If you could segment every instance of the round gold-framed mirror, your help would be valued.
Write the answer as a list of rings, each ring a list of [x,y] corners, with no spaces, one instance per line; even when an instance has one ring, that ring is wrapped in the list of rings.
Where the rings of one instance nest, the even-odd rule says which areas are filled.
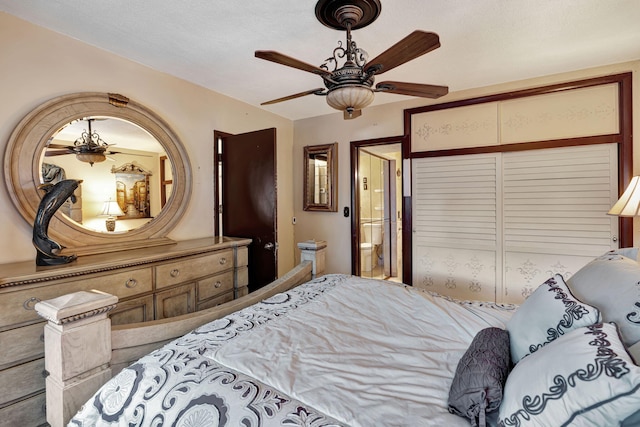
[[[61,212],[57,212],[51,220],[49,227],[49,237],[67,247],[69,251],[81,254],[107,252],[124,248],[150,246],[168,243],[167,235],[180,219],[186,208],[191,194],[191,173],[190,164],[186,151],[177,136],[161,118],[145,107],[121,95],[91,92],[60,96],[42,104],[22,119],[11,135],[7,147],[4,164],[5,181],[15,207],[29,224],[33,224],[43,193],[37,187],[43,183],[43,171],[42,167],[45,150],[49,150],[49,155],[56,151],[49,147],[56,135],[69,124],[93,118],[108,118],[126,122],[141,129],[158,142],[162,148],[171,179],[171,191],[161,208],[150,218],[137,227],[113,233],[88,228]],[[85,162],[80,157],[71,153],[69,157]],[[135,161],[128,163],[123,160],[123,164],[139,166]]]

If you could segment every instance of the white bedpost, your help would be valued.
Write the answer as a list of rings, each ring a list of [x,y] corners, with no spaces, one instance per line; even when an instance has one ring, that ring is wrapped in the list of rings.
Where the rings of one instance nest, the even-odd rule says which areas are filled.
[[[39,315],[48,320],[45,329],[45,368],[48,374],[46,381],[46,420],[53,427],[66,426],[70,419],[101,385],[111,378],[109,363],[111,356],[111,322],[106,314],[115,307],[118,300],[116,296],[96,291],[81,291],[37,303],[35,308]]]
[[[325,256],[327,244],[326,241],[319,240],[308,240],[297,244],[299,249],[301,250],[301,261],[312,261],[312,278],[315,278],[324,274],[325,268]]]

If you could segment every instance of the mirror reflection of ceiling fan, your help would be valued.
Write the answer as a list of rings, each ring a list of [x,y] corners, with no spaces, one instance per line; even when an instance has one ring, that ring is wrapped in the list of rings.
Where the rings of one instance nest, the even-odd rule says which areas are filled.
[[[66,145],[49,143],[45,152],[45,157],[50,157],[71,154],[75,154],[77,159],[80,161],[88,163],[92,166],[96,163],[102,162],[108,159],[114,161],[116,160],[107,156],[109,155],[122,154],[143,156],[145,155],[109,150],[109,147],[116,144],[107,144],[92,128],[92,123],[97,119],[93,118],[86,118],[88,130],[84,130],[79,138],[74,141],[73,145]]]
[[[346,45],[339,42],[331,57],[318,67],[274,51],[255,51],[255,57],[319,75],[323,80],[325,88],[317,88],[262,103],[261,106],[289,100],[312,94],[326,96],[327,102],[332,108],[343,111],[345,120],[361,116],[361,109],[369,105],[374,99],[374,92],[383,92],[428,98],[438,98],[448,93],[448,86],[442,86],[392,81],[384,81],[374,85],[374,77],[440,47],[439,36],[434,33],[416,30],[370,61],[367,52],[357,46],[351,35],[352,30],[365,27],[374,21],[379,15],[381,8],[380,0],[319,0],[315,9],[317,19],[324,25],[334,29],[346,31]],[[344,60],[340,67],[338,63]]]

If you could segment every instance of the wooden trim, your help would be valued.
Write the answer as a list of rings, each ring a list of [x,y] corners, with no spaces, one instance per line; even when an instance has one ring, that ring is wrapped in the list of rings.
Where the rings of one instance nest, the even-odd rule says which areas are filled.
[[[513,151],[595,144],[617,143],[619,147],[618,154],[619,167],[618,174],[619,195],[623,192],[633,176],[632,128],[633,124],[632,99],[632,72],[616,74],[560,83],[538,87],[483,96],[414,108],[404,110],[404,125],[403,158],[416,158]],[[599,136],[594,136],[492,146],[411,153],[411,116],[415,114],[494,102],[592,87],[607,84],[617,84],[619,103],[619,133]],[[633,218],[619,218],[619,247],[633,247]],[[404,228],[411,226],[403,222],[403,259],[412,264],[412,257],[411,231]],[[403,274],[403,281],[408,284],[412,284],[412,265],[408,265],[409,274]],[[411,197],[407,197],[405,205],[411,206]]]
[[[356,172],[359,168],[358,149],[363,147],[403,143],[404,136],[393,136],[391,137],[377,138],[365,140],[350,141],[350,153],[351,171],[350,175],[351,187],[351,274],[355,275],[359,275],[360,269],[360,259],[359,254],[360,246],[360,231],[359,227],[360,207],[360,202],[358,188],[358,184],[356,178]],[[405,218],[404,209],[402,223],[404,234]],[[403,264],[406,258],[403,255]]]
[[[621,139],[619,147],[619,165],[618,186],[619,196],[623,193],[633,177],[633,130],[632,85],[632,73],[622,74],[619,83],[619,117]],[[633,218],[627,218],[619,217],[619,227],[620,247],[633,247]]]
[[[219,202],[220,194],[219,188],[221,184],[217,181],[220,175],[220,163],[223,159],[218,157],[218,139],[224,140],[226,137],[233,136],[233,134],[216,130],[214,130],[213,143],[214,146],[213,151],[213,172],[214,194],[214,235],[218,236],[222,234],[220,228],[219,219],[221,203]]]
[[[173,183],[173,180],[166,180],[166,172],[165,170],[166,166],[166,162],[169,158],[166,156],[162,156],[159,158],[160,164],[160,181],[161,209],[166,204],[167,198],[167,186]]]
[[[608,84],[619,84],[627,79],[631,80],[632,72],[623,73],[580,80],[537,87],[477,97],[414,108],[404,110],[405,120],[405,134],[410,135],[410,116],[414,114],[480,104],[491,102],[503,101],[526,97],[560,92]]]
[[[490,146],[464,148],[443,150],[428,151],[411,153],[410,156],[413,159],[418,158],[441,157],[457,155],[480,154],[486,153],[511,152],[563,147],[613,143],[619,143],[622,137],[618,134],[610,134],[608,135],[594,136],[574,138],[560,139],[507,144]]]

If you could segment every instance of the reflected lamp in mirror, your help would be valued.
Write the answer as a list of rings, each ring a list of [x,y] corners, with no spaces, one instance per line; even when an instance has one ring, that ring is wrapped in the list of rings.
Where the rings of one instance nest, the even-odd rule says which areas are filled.
[[[640,216],[640,176],[634,176],[622,195],[609,211],[607,214],[625,217],[629,217]]]
[[[107,231],[111,232],[115,231],[116,221],[116,216],[123,216],[124,214],[117,202],[110,199],[105,202],[100,216],[106,216],[105,224]]]
[[[304,147],[304,193],[303,197],[304,201],[303,209],[306,211],[316,211],[337,212],[337,143],[329,144]]]

